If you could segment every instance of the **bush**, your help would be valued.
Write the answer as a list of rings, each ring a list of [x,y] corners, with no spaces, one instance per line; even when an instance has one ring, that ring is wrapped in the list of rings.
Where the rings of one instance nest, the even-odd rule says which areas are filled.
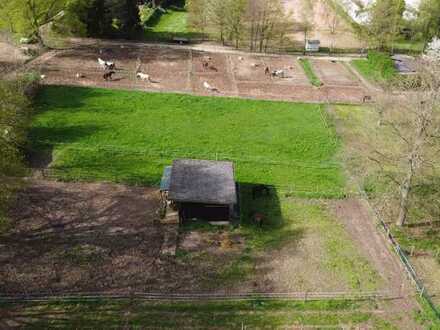
[[[14,191],[19,185],[19,180],[18,178],[26,174],[26,168],[24,164],[24,157],[23,152],[27,139],[27,130],[30,118],[30,95],[34,94],[35,88],[37,81],[34,75],[26,75],[14,81],[0,81],[0,186],[0,232],[5,225],[6,209],[10,200],[13,196]]]
[[[394,65],[394,62],[388,54],[373,51],[368,53],[368,55],[367,59],[370,65],[371,66],[381,73],[382,77],[386,80],[388,80],[393,79],[397,72]]]

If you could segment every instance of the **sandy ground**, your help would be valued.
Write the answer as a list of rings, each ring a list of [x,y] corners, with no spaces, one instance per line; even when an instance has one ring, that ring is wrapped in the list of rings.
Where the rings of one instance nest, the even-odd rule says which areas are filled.
[[[317,39],[321,41],[321,46],[324,47],[346,48],[353,49],[365,47],[365,46],[356,36],[351,26],[342,18],[336,16],[333,10],[322,0],[283,0],[285,9],[293,13],[293,20],[297,22],[304,22],[304,16],[313,24],[313,29],[307,39]],[[304,33],[294,33],[289,36],[294,40],[303,43],[304,37]],[[309,2],[313,5],[313,12],[308,14],[306,3]],[[336,32],[331,33],[332,30]]]
[[[26,56],[21,49],[8,43],[4,42],[0,40],[0,72],[4,71],[8,71],[15,68],[23,63],[31,57]]]
[[[111,43],[100,47],[87,46],[71,50],[51,52],[32,62],[31,66],[45,75],[44,83],[51,84],[93,86],[108,88],[133,89],[148,91],[190,93],[198,95],[230,96],[248,98],[292,101],[360,103],[368,92],[355,76],[348,74],[347,69],[340,63],[333,63],[326,59],[316,61],[316,67],[324,73],[324,86],[318,88],[312,87],[300,66],[297,57],[284,55],[276,56],[268,56],[252,54],[244,55],[229,53],[211,53],[182,48],[140,45]],[[103,70],[98,67],[97,57],[116,62],[116,71],[112,81],[104,81]],[[136,79],[135,70],[139,63],[141,72],[151,75],[151,81],[147,82]],[[264,74],[266,66],[271,70],[284,70],[285,78],[272,77]],[[204,81],[216,88],[216,91],[210,91],[204,88]],[[208,62],[208,67],[203,67],[204,62]],[[82,78],[76,78],[78,73]]]

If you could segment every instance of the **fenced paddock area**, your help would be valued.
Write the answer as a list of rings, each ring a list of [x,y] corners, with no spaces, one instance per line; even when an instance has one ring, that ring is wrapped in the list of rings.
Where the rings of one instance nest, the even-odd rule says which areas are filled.
[[[196,51],[191,48],[127,44],[113,44],[83,47],[61,51],[54,51],[52,56],[46,56],[33,62],[32,66],[45,75],[44,83],[51,84],[73,85],[144,90],[190,93],[201,95],[230,96],[249,98],[293,101],[320,102],[360,103],[367,92],[364,87],[341,63],[333,63],[323,59],[316,62],[317,72],[323,76],[324,87],[316,88],[309,83],[296,57],[285,55],[243,55],[231,53],[215,53]],[[117,69],[113,81],[104,81],[103,70],[98,67],[98,57],[108,61],[115,61]],[[273,77],[264,74],[266,66],[271,70],[284,70],[285,78]],[[134,74],[140,63],[140,71],[151,76],[151,82],[140,81]],[[202,84],[206,81],[218,91],[213,92],[206,89]],[[205,62],[210,64],[206,67],[202,66]],[[81,77],[77,78],[78,73]]]

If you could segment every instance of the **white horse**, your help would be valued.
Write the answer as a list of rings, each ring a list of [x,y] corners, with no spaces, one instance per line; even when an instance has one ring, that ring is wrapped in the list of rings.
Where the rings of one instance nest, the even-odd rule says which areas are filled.
[[[150,75],[140,72],[137,72],[136,75],[136,77],[144,81],[146,81],[150,82],[151,80],[151,79]]]
[[[100,67],[104,70],[111,69],[115,69],[115,65],[114,62],[105,61],[100,58],[98,58],[98,63]]]
[[[216,88],[212,86],[207,82],[205,81],[203,84],[204,88],[209,91],[212,92],[218,92],[220,91]]]

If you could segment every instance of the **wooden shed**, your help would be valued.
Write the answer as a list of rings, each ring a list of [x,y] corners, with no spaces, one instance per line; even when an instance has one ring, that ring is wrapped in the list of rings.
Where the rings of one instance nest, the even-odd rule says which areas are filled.
[[[191,219],[200,219],[210,221],[230,221],[234,215],[234,210],[237,204],[237,192],[234,175],[233,162],[221,161],[197,160],[182,159],[173,161],[171,169],[169,173],[169,184],[167,185],[167,199],[176,207],[179,212],[179,217],[181,222]]]

